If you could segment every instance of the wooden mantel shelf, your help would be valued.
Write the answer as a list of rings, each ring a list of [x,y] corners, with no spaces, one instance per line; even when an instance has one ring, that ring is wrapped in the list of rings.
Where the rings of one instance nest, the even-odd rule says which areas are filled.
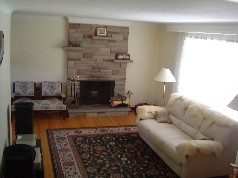
[[[76,51],[84,51],[84,48],[82,47],[70,47],[66,46],[64,47],[62,48],[66,50],[67,50],[71,51],[69,50]],[[133,63],[133,60],[114,60],[115,63]],[[105,38],[104,36],[103,38]]]
[[[133,63],[133,60],[114,60],[114,62],[119,63]]]
[[[62,47],[66,50],[69,50],[82,51],[85,49],[81,47]]]
[[[98,40],[113,40],[113,38],[112,37],[104,36],[94,36],[91,38]]]

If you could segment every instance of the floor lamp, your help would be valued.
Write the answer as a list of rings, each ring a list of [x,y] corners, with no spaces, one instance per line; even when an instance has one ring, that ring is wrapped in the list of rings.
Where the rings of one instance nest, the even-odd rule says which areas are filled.
[[[165,83],[168,82],[174,82],[176,81],[170,70],[165,68],[162,68],[155,78],[154,80],[156,81],[163,82],[164,84],[163,99],[164,105],[165,107]]]

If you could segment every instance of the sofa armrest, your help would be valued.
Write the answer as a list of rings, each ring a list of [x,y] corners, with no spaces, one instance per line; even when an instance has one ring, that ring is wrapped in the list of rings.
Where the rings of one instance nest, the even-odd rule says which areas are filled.
[[[155,119],[155,113],[156,111],[160,111],[165,109],[168,110],[164,107],[157,106],[151,105],[145,105],[137,107],[136,111],[137,113],[137,121],[141,120],[150,119]]]
[[[193,156],[198,152],[205,155],[215,154],[216,156],[220,156],[223,150],[223,147],[221,143],[217,141],[213,140],[189,140],[187,141],[182,143],[176,146],[176,150],[181,162],[184,164],[186,164],[187,158],[187,156]]]

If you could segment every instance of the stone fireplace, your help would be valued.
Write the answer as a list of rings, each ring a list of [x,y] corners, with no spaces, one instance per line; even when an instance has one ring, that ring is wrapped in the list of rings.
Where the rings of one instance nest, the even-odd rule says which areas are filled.
[[[113,95],[117,96],[118,94],[125,95],[126,91],[125,92],[126,74],[127,62],[115,61],[116,54],[121,53],[128,53],[128,45],[129,27],[103,25],[89,24],[73,23],[69,23],[68,30],[68,37],[69,45],[63,48],[67,51],[67,100],[72,100],[71,91],[71,81],[70,83],[71,76],[79,76],[80,83],[79,81],[76,85],[76,88],[79,94],[80,98],[79,104],[100,104],[105,103],[107,99]],[[113,81],[113,84],[107,84],[113,87],[113,91],[110,89],[101,88],[93,89],[94,84],[90,83],[97,81]],[[97,36],[96,31],[97,27],[102,27],[107,29],[107,36]],[[90,92],[86,93],[81,93],[81,87],[85,87],[85,83],[91,84]],[[108,97],[102,100],[103,102],[99,101],[98,99],[101,92],[109,91],[103,94]],[[87,95],[88,99],[84,99]]]

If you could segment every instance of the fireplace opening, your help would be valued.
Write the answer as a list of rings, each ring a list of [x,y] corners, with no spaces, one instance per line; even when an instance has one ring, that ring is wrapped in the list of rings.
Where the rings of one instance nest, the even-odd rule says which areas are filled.
[[[114,96],[114,93],[115,81],[111,80],[81,80],[80,83],[80,94],[79,103],[80,105],[85,104],[83,105],[98,104],[109,104],[109,100]]]

